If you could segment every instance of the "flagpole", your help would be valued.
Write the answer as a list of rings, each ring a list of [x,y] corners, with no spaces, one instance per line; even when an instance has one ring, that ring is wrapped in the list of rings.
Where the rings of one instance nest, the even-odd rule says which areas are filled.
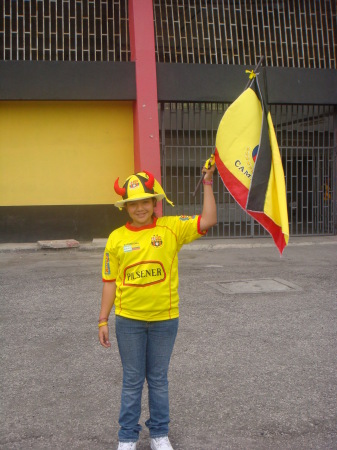
[[[210,169],[213,164],[214,166],[214,154],[212,154],[210,158],[205,162],[205,167],[208,169]],[[202,175],[195,189],[195,190],[192,195],[195,197],[198,190],[205,176],[205,173],[202,173]]]
[[[259,61],[255,68],[254,68],[252,72],[256,75],[257,70],[259,69],[263,62],[265,58],[266,57],[262,56]],[[245,88],[245,90],[250,86],[253,81],[253,79],[249,79],[249,80]]]
[[[200,186],[204,178],[205,174],[202,174],[202,175],[199,180],[196,186],[195,190],[192,195],[194,196],[192,197],[195,197],[197,192],[198,192]]]

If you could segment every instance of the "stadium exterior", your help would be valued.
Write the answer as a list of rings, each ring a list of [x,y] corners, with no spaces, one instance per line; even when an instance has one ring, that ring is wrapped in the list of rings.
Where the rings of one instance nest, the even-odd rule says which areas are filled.
[[[290,234],[298,236],[337,234],[337,146],[336,3],[332,0],[185,0],[108,0],[104,1],[76,0],[3,0],[0,25],[0,242],[31,242],[41,239],[73,238],[83,240],[107,236],[111,230],[125,221],[125,214],[114,207],[113,182],[118,176],[122,179],[134,171],[148,169],[160,178],[168,196],[176,205],[176,209],[163,205],[165,214],[193,214],[201,211],[201,193],[192,196],[203,163],[214,149],[216,132],[219,122],[227,107],[244,89],[247,83],[246,69],[252,69],[264,55],[268,100],[280,148],[286,179]],[[265,236],[266,231],[244,214],[218,178],[214,186],[220,223],[209,232],[208,237],[242,237]]]

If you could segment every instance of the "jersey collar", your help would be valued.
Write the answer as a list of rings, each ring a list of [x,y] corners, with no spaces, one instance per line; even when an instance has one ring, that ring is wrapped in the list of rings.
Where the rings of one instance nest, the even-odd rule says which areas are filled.
[[[144,226],[142,227],[135,227],[129,222],[127,222],[125,226],[128,230],[136,232],[148,229],[151,229],[155,227],[156,226],[157,218],[158,217],[154,217],[152,223]]]

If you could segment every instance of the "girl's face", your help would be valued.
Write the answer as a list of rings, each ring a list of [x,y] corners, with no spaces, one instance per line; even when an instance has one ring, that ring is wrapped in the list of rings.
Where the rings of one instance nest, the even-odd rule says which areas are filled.
[[[135,227],[140,227],[148,225],[154,221],[152,216],[154,211],[154,200],[151,198],[132,202],[125,202],[127,212],[132,220],[131,224]]]

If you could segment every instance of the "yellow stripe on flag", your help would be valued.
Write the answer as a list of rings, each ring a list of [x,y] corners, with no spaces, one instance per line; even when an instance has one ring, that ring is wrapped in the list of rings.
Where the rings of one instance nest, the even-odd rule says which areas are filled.
[[[273,220],[274,223],[281,227],[287,246],[289,238],[289,230],[285,180],[282,162],[274,128],[270,113],[269,112],[267,118],[268,122],[269,136],[272,155],[272,162],[271,169],[265,202],[264,213]]]
[[[254,161],[252,155],[254,148],[259,144],[262,120],[262,109],[261,104],[255,94],[251,89],[246,89],[227,110],[221,121],[217,132],[216,141],[216,147],[219,153],[221,159],[229,171],[249,190],[254,168]]]

